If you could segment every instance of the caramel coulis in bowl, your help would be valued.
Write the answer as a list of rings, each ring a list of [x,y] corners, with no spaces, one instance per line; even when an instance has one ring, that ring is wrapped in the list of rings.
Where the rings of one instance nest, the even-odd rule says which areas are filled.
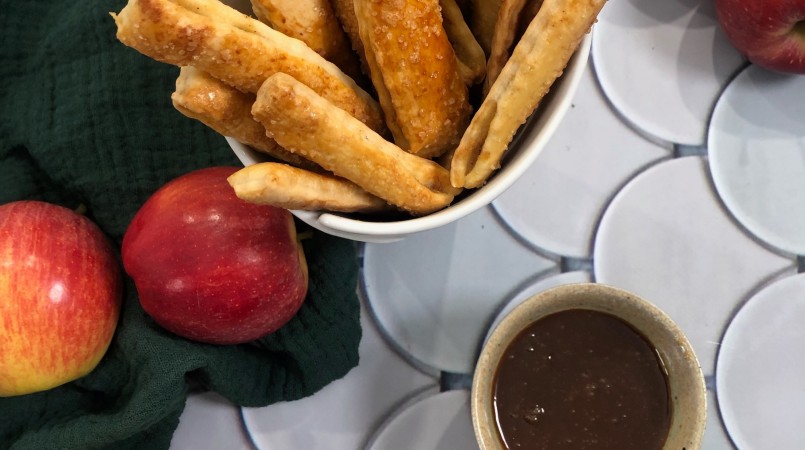
[[[607,313],[583,309],[571,309],[550,314],[528,325],[506,348],[497,367],[492,387],[495,416],[498,434],[504,449],[619,449],[662,450],[671,424],[672,408],[666,371],[655,347],[640,333],[624,321]]]

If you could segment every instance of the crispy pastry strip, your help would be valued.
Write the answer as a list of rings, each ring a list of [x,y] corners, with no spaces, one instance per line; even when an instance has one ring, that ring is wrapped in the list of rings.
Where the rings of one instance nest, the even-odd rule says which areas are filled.
[[[179,76],[176,81],[176,90],[171,96],[174,107],[186,116],[198,120],[222,135],[231,137],[261,152],[283,161],[315,171],[316,165],[286,150],[266,135],[265,128],[253,118],[250,112],[256,96],[243,93],[199,70],[187,66],[181,68]]]
[[[438,0],[416,0],[398,1],[376,0],[355,0],[354,7],[373,84],[377,91],[380,103],[386,116],[386,122],[397,144],[409,152],[427,158],[438,156],[456,146],[468,122],[470,111],[467,88],[459,73],[455,53],[444,29]]]
[[[502,0],[471,0],[471,15],[470,26],[473,33],[487,56],[489,56],[495,27],[497,21],[498,13]]]
[[[376,102],[337,67],[320,56],[301,41],[287,36],[215,0],[130,0],[120,13],[113,16],[117,25],[117,38],[123,43],[156,60],[180,66],[193,66],[245,92],[255,93],[264,80],[275,72],[284,72],[296,77],[315,91],[375,130],[384,131],[382,114]]]
[[[471,188],[481,186],[499,165],[502,157],[517,130],[533,112],[554,82],[561,74],[582,38],[590,29],[606,0],[545,0],[535,18],[531,23],[472,120],[453,156],[451,163],[451,181],[454,186]]]
[[[467,85],[472,86],[483,80],[486,73],[486,57],[483,50],[472,33],[463,16],[461,9],[455,0],[440,0],[444,27],[455,53],[458,63],[459,72]]]
[[[353,79],[357,79],[360,75],[360,69],[357,57],[351,49],[350,43],[335,14],[329,0],[251,0],[252,8],[257,18],[274,29],[304,42],[311,48],[327,60],[332,62]]]
[[[244,167],[227,178],[238,198],[251,203],[271,205],[287,209],[319,211],[323,210],[341,212],[374,212],[392,209],[385,201],[371,194],[349,181],[326,174],[316,173],[279,163],[266,162]]]
[[[370,73],[365,59],[365,49],[360,37],[357,18],[354,9],[354,0],[329,0],[337,18],[350,41],[352,48],[357,54],[361,63],[361,69],[367,75]]]
[[[348,179],[369,192],[404,210],[417,214],[426,214],[446,207],[460,190],[451,186],[448,171],[434,162],[408,153],[389,142],[357,120],[325,99],[303,84],[285,74],[279,73],[268,78],[258,92],[251,114],[266,127],[269,134],[285,148],[314,162],[338,176]]]
[[[509,59],[512,46],[516,42],[533,19],[542,3],[542,0],[502,0],[493,34],[487,68],[487,75],[484,85],[484,92],[487,93],[498,76],[503,67]]]

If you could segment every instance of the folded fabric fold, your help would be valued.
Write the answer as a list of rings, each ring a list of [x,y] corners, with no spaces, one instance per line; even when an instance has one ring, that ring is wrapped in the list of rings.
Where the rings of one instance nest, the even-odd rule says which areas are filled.
[[[67,2],[63,1],[15,2],[0,0],[0,82],[0,204],[21,199],[40,199],[76,209],[80,204],[118,248],[127,226],[141,204],[161,185],[177,176],[202,167],[239,164],[223,138],[173,109],[170,98],[179,69],[150,60],[116,41],[114,23],[108,12],[120,10],[125,1]],[[112,345],[98,367],[86,377],[47,392],[0,399],[0,449],[168,448],[190,389],[214,390],[237,405],[258,406],[306,397],[342,376],[358,363],[358,345],[361,334],[357,293],[357,262],[354,243],[315,232],[303,242],[310,270],[310,290],[302,308],[291,322],[274,334],[245,345],[217,346],[191,342],[161,329],[141,310],[133,283],[127,278],[122,314]]]

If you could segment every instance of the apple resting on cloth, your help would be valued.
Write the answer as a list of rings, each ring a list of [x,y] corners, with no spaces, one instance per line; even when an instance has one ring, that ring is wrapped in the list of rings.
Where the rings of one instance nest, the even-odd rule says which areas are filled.
[[[307,266],[302,248],[297,239],[294,221],[289,211],[271,206],[251,204],[237,198],[226,178],[238,169],[232,167],[214,167],[194,171],[173,180],[161,187],[145,202],[128,227],[122,245],[123,264],[126,271],[134,280],[142,307],[159,325],[176,334],[192,340],[216,344],[235,344],[255,340],[278,329],[292,318],[301,306],[307,292],[308,282]]]
[[[759,66],[776,71],[799,74],[805,74],[805,0],[716,0],[715,6],[718,20],[731,43],[753,63]]]
[[[122,292],[122,276],[119,264],[111,245],[98,227],[87,218],[61,206],[38,201],[17,201],[0,206],[0,398],[43,391],[80,378],[93,370],[107,351],[117,325]]]

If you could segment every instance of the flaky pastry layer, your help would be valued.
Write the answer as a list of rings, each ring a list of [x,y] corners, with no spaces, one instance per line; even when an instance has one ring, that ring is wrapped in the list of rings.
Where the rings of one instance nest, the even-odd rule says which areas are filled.
[[[270,205],[287,209],[298,210],[345,212],[375,212],[392,209],[385,201],[367,192],[352,182],[328,174],[316,173],[279,163],[266,162],[244,167],[227,178],[239,198],[250,203]]]
[[[379,105],[349,77],[302,42],[287,36],[215,0],[130,0],[119,14],[113,14],[117,27],[117,38],[123,43],[156,60],[180,66],[193,66],[245,92],[256,93],[263,81],[274,73],[281,72],[290,74],[333,103],[372,128],[381,132],[385,129]]]
[[[560,76],[583,37],[590,29],[606,0],[544,0],[538,13],[527,29],[478,110],[455,152],[451,162],[451,182],[456,187],[474,188],[483,185],[491,174],[499,168],[501,159],[518,129],[534,111],[555,81]]]
[[[354,0],[354,8],[373,84],[386,117],[386,122],[398,146],[410,152],[428,158],[440,155],[455,147],[466,127],[471,110],[466,86],[458,70],[458,63],[452,46],[444,29],[438,0],[387,1],[383,0]]]
[[[448,171],[434,162],[408,153],[388,141],[301,83],[286,74],[278,73],[267,79],[258,92],[252,113],[257,120],[263,124],[270,136],[285,148],[316,163],[325,169],[358,185],[368,192],[412,214],[425,214],[447,207],[460,190],[451,186]]]
[[[251,110],[256,95],[241,92],[203,72],[191,67],[182,67],[176,82],[176,88],[171,97],[174,107],[184,115],[203,123],[220,134],[231,137],[261,152],[283,161],[310,169],[317,168],[314,164],[286,150],[266,135],[265,128],[251,116]]]

